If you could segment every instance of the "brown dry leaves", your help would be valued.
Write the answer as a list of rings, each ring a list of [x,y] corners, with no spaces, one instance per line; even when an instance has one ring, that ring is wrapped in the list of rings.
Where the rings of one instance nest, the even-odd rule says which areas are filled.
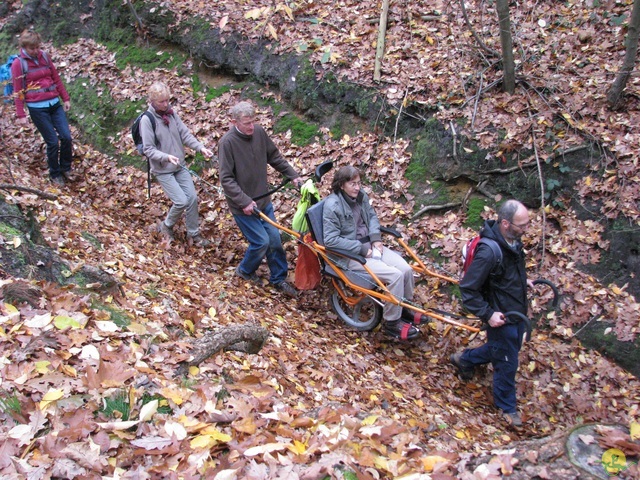
[[[216,242],[209,252],[193,251],[180,242],[169,248],[153,232],[153,225],[166,211],[168,203],[156,185],[151,201],[146,200],[145,174],[136,169],[117,167],[115,161],[86,145],[75,145],[82,180],[52,202],[19,192],[8,192],[7,201],[36,210],[45,237],[71,265],[98,265],[123,282],[126,297],[101,299],[127,313],[131,324],[118,327],[111,313],[97,307],[90,297],[36,281],[44,293],[43,305],[3,305],[0,320],[2,390],[17,397],[21,407],[2,426],[0,473],[27,475],[41,468],[59,477],[162,475],[175,471],[184,476],[218,478],[312,478],[336,474],[339,465],[358,471],[362,478],[435,473],[457,477],[459,453],[508,443],[520,437],[504,428],[491,405],[491,372],[482,370],[476,382],[461,384],[448,364],[449,353],[480,341],[440,324],[427,328],[423,338],[411,346],[387,342],[381,334],[346,331],[330,310],[328,284],[293,301],[283,301],[276,291],[241,282],[232,273],[246,247],[218,191],[199,184],[203,234]],[[545,435],[578,422],[611,420],[627,423],[638,418],[638,381],[595,353],[586,352],[572,337],[572,329],[594,317],[616,320],[616,335],[625,340],[638,333],[638,304],[618,285],[602,285],[576,267],[597,260],[596,246],[603,246],[597,227],[551,207],[547,213],[545,262],[541,267],[542,215],[536,214],[526,240],[532,274],[554,280],[565,294],[560,312],[547,313],[548,292],[534,297],[531,309],[547,328],[539,328],[521,354],[518,392],[529,435]],[[433,248],[443,254],[446,270],[458,273],[460,246],[473,233],[464,227],[462,213],[454,211],[410,221],[414,201],[398,202],[408,183],[402,176],[409,160],[406,143],[363,133],[356,138],[332,138],[325,132],[323,142],[301,149],[289,144],[285,135],[273,137],[288,159],[306,175],[321,161],[332,157],[364,169],[366,181],[379,183],[386,193],[371,193],[383,224],[398,224],[424,259]],[[431,102],[457,95],[462,102],[476,90],[463,91],[458,82],[474,77],[474,67],[455,22],[422,22],[417,16],[432,11],[419,3],[407,5],[413,17],[411,36],[400,21],[390,29],[385,91],[389,98],[402,99],[408,89],[412,101]],[[192,96],[190,79],[162,71],[143,73],[134,66],[119,73],[105,48],[85,40],[51,53],[66,79],[82,74],[91,83],[104,82],[116,98],[143,98],[149,83],[160,78],[171,85],[181,117],[211,148],[228,127],[224,113],[241,95],[235,90],[206,104],[201,96]],[[269,19],[285,51],[306,35],[321,37],[338,59],[325,65],[365,84],[371,67],[375,28],[364,20],[378,14],[373,5],[357,3],[358,16],[339,5],[311,3],[304,15],[324,19],[316,25],[294,10],[295,25],[285,10],[271,12]],[[259,355],[222,353],[204,363],[184,381],[172,377],[176,366],[189,355],[188,342],[210,328],[257,321],[273,335]],[[31,126],[21,130],[11,123],[11,108],[4,106],[0,125],[6,164],[19,183],[49,191],[39,135]],[[526,144],[527,108],[537,105],[536,129],[557,125],[557,118],[533,98],[527,104],[499,95],[484,97],[476,119],[476,132],[487,132],[496,122],[511,125],[505,149]],[[170,2],[184,14],[209,10],[212,23],[255,36],[264,35],[244,8],[222,10],[210,2]],[[433,281],[417,288],[417,298],[426,305],[457,311],[457,300]],[[99,413],[103,400],[122,390],[132,407],[128,422]],[[297,200],[294,192],[284,192],[273,197],[280,222],[289,225]],[[635,149],[633,132],[612,129],[607,133],[613,145]],[[637,172],[623,157],[611,177],[633,179]],[[114,143],[122,153],[133,150],[128,131],[114,132]],[[613,193],[594,176],[584,187],[610,198]],[[507,475],[513,461],[505,456],[486,468]],[[584,118],[606,115],[595,97]],[[620,122],[587,122],[597,135]],[[259,110],[259,121],[269,129],[274,117],[269,109]],[[458,111],[441,110],[442,118],[469,114],[468,106]],[[575,130],[566,129],[563,149],[576,141]],[[557,80],[569,105],[571,82]],[[216,170],[202,173],[207,182],[218,183]],[[295,264],[295,244],[286,244],[291,265]],[[11,182],[6,167],[0,173],[2,183]],[[527,34],[533,38],[545,37],[534,27]],[[633,214],[628,198],[620,207]],[[159,413],[158,408],[169,406],[172,413]],[[564,42],[577,55],[577,44]],[[575,94],[584,96],[588,81]],[[313,52],[319,62],[326,50]],[[437,7],[447,16],[450,6]],[[320,187],[326,196],[328,178]],[[100,240],[97,247],[85,233]]]

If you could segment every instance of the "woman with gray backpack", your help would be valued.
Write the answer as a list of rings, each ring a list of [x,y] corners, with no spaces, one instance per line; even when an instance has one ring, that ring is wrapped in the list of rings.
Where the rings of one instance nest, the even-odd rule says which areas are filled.
[[[159,222],[157,230],[169,243],[175,239],[173,228],[184,212],[188,244],[203,248],[211,243],[200,234],[197,193],[190,173],[186,166],[184,145],[202,153],[207,159],[213,158],[213,153],[197,140],[170,105],[170,90],[164,83],[156,82],[149,89],[148,95],[150,115],[143,115],[139,121],[139,125],[143,154],[149,159],[150,171],[173,203],[165,219]]]

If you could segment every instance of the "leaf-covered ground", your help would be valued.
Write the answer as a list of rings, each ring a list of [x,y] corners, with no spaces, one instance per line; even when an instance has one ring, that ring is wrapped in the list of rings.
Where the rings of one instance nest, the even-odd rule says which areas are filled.
[[[164,244],[152,229],[168,206],[157,184],[150,200],[146,200],[146,174],[131,167],[119,167],[116,160],[86,145],[76,144],[78,181],[65,191],[55,190],[47,181],[43,145],[33,127],[17,129],[10,106],[4,105],[1,120],[3,161],[0,183],[15,183],[59,194],[54,202],[13,190],[6,200],[35,210],[46,240],[59,251],[73,272],[84,264],[97,265],[121,280],[125,296],[94,295],[35,281],[45,298],[39,306],[5,304],[0,319],[2,410],[0,472],[10,478],[261,478],[320,478],[344,467],[366,478],[409,476],[415,478],[435,472],[455,478],[466,476],[464,460],[471,453],[491,450],[524,438],[545,436],[583,421],[630,424],[638,419],[639,381],[595,353],[585,351],[572,336],[574,327],[596,317],[617,321],[614,333],[621,339],[634,339],[638,328],[638,304],[618,285],[602,285],[576,267],[597,260],[598,225],[580,220],[571,212],[546,209],[546,224],[538,211],[527,235],[531,275],[553,279],[564,293],[560,312],[546,315],[546,296],[533,298],[532,307],[541,324],[521,353],[517,390],[526,428],[518,432],[507,429],[491,405],[491,371],[486,369],[470,384],[461,383],[448,363],[449,354],[482,340],[440,323],[426,328],[420,340],[408,345],[389,341],[380,333],[349,332],[335,317],[328,303],[330,288],[326,284],[291,301],[272,289],[243,282],[232,273],[246,247],[218,190],[199,183],[203,234],[216,242],[206,251]],[[408,221],[415,204],[396,200],[408,184],[402,177],[409,160],[406,143],[364,133],[356,139],[329,137],[304,149],[291,145],[286,134],[273,136],[285,156],[306,175],[322,159],[340,156],[363,169],[367,182],[381,184],[387,193],[371,193],[383,224],[399,226],[425,260],[434,248],[445,258],[444,269],[458,274],[460,245],[473,233],[463,225],[464,213],[455,211]],[[212,147],[228,126],[224,114],[242,93],[236,90],[207,103],[201,94],[193,95],[189,78],[161,70],[145,73],[134,67],[120,73],[106,48],[87,40],[50,52],[66,79],[84,75],[90,83],[106,82],[115,98],[144,98],[147,85],[160,78],[170,84],[177,102],[175,107],[197,135]],[[250,322],[261,324],[272,336],[259,354],[219,353],[185,378],[174,377],[175,367],[189,355],[189,341],[215,328]],[[400,48],[401,24],[390,30],[389,54],[399,85],[414,85],[400,62],[420,42],[424,49],[450,37],[439,31],[453,27],[445,21],[413,31],[405,49]],[[353,52],[351,75],[371,68],[373,28],[369,25],[365,43],[357,34],[349,45],[335,41],[336,51]],[[417,288],[419,303],[458,312],[457,300],[444,286],[430,280]],[[334,5],[326,29],[347,18],[356,24],[376,11],[372,4]],[[297,202],[295,192],[286,191],[273,196],[280,223],[289,225]],[[621,157],[610,178],[629,176],[625,188],[638,181],[631,157]],[[116,393],[132,408],[126,420],[104,408]],[[123,153],[133,150],[127,129],[114,134],[113,144]],[[622,135],[615,129],[608,134],[612,142],[633,149],[634,134]],[[429,90],[449,92],[443,75],[431,77]],[[1,233],[7,256],[20,243],[13,234]],[[430,48],[424,64],[444,63],[444,54]],[[274,119],[267,107],[259,112],[259,122],[269,129]],[[475,122],[498,121],[485,104]],[[291,240],[286,245],[292,267],[296,259],[296,245]],[[630,214],[634,197],[625,195],[620,208]],[[202,176],[216,185],[215,166]],[[238,8],[238,27],[251,24]],[[505,112],[517,106],[511,99],[501,105]],[[128,323],[116,316],[115,309],[127,312]],[[328,12],[328,6],[313,2],[308,8],[316,8]],[[500,95],[491,95],[485,103],[499,102]],[[592,186],[607,181],[593,177]],[[16,280],[3,273],[4,283]],[[187,9],[189,2],[172,2]]]

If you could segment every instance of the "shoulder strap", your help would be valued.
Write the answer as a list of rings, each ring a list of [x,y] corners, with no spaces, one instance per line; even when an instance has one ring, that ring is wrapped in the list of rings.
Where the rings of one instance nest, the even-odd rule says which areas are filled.
[[[480,242],[485,244],[485,245],[489,246],[492,251],[494,257],[495,263],[493,269],[495,270],[502,262],[503,255],[502,250],[498,243],[494,240],[486,237],[481,237]]]
[[[157,147],[158,141],[156,133],[156,121],[153,114],[148,110],[142,112],[149,120],[151,124],[154,135],[156,145]],[[148,194],[148,198],[150,198],[151,188],[151,182],[150,163],[149,159],[145,154],[145,158],[147,159],[147,180]]]
[[[156,146],[157,146],[158,142],[159,144],[156,132],[156,120],[153,114],[148,110],[147,110],[142,113],[144,114],[149,120],[151,124],[154,135]]]
[[[21,55],[17,55],[20,62],[22,70],[23,90],[26,96],[27,83],[26,78],[28,70],[28,63],[26,59]],[[45,51],[41,51],[44,60],[47,68],[51,69],[51,63],[49,57]],[[37,90],[40,91],[42,90]]]
[[[155,134],[156,128],[156,121],[153,115],[149,110],[145,110],[143,113],[143,115],[147,116],[147,118],[149,118],[154,134]]]
[[[18,58],[19,58],[21,66],[22,72],[23,91],[26,96],[26,90],[27,86],[26,77],[28,70],[28,64],[26,59],[20,55]]]

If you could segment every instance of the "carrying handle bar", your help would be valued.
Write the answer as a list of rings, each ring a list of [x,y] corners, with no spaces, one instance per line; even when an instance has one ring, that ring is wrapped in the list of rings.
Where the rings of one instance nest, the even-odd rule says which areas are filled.
[[[555,284],[548,280],[544,279],[539,279],[532,282],[535,285],[541,284],[549,286],[552,290],[554,295],[552,302],[552,307],[555,308],[558,306],[559,298],[559,293],[558,289]]]
[[[316,167],[313,173],[302,176],[303,178],[308,177],[314,176],[316,182],[319,182],[324,174],[325,174],[333,168],[333,160],[327,160]],[[290,180],[289,178],[285,178],[277,187],[265,193],[258,196],[252,198],[253,202],[275,193],[284,187]]]
[[[528,317],[521,313],[517,311],[510,311],[503,314],[505,318],[505,325],[512,325],[516,324],[520,322],[524,322],[526,328],[525,341],[529,341],[531,337],[532,329],[531,323]],[[488,330],[490,327],[487,322],[482,324],[481,330],[484,331]],[[517,317],[517,321],[513,319],[509,317]]]

